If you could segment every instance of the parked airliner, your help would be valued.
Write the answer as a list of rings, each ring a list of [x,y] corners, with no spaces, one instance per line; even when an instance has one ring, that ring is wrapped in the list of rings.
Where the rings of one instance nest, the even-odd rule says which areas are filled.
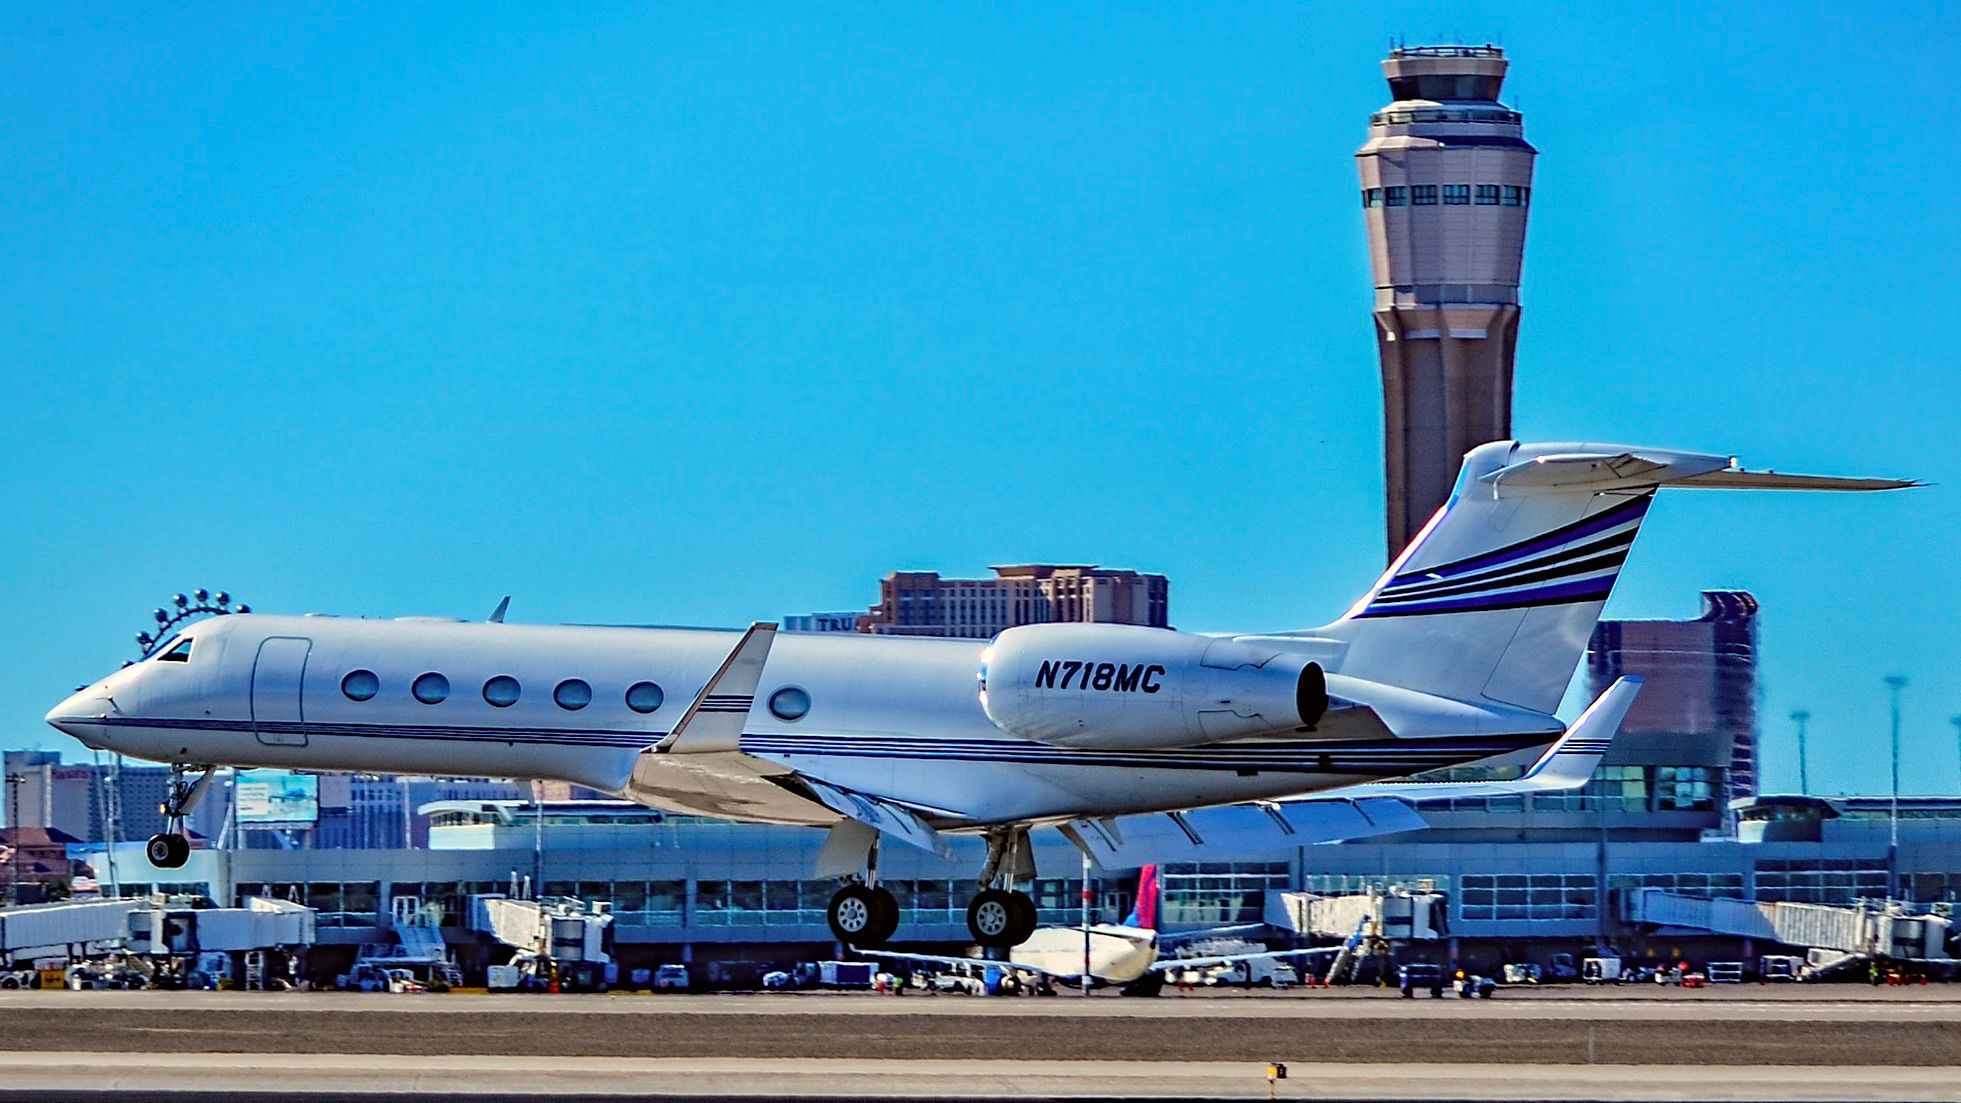
[[[983,834],[989,849],[968,914],[975,941],[995,949],[1022,943],[1036,926],[1032,900],[1013,886],[1035,875],[1029,828],[1053,825],[1106,867],[1251,854],[1424,827],[1412,799],[1572,788],[1586,782],[1634,697],[1636,679],[1618,681],[1565,733],[1553,715],[1659,487],[1882,490],[1912,483],[1743,471],[1728,457],[1617,446],[1493,442],[1468,453],[1451,499],[1347,614],[1317,630],[1213,636],[1113,624],[1051,623],[1009,628],[990,641],[738,631],[250,614],[206,619],[54,707],[47,721],[87,745],[172,764],[167,831],[149,842],[155,865],[181,866],[189,852],[180,825],[220,765],[553,778],[614,792],[651,806],[741,820],[828,828],[816,875],[842,879],[829,916],[841,940],[874,947],[894,935],[898,908],[876,879],[881,839],[945,852],[947,834]],[[1511,781],[1385,781],[1456,766],[1532,764]]]

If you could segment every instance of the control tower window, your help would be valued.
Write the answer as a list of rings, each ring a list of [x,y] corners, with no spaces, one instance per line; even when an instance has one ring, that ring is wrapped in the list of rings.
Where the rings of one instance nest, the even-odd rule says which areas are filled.
[[[1383,205],[1383,188],[1376,188],[1367,188],[1363,190],[1363,208],[1376,208]]]
[[[1434,205],[1438,203],[1439,185],[1416,185],[1411,187],[1412,205]]]
[[[1384,188],[1384,206],[1391,207],[1401,207],[1407,205],[1407,188],[1400,186],[1391,186]]]
[[[1476,186],[1476,205],[1498,205],[1500,201],[1500,189],[1498,185],[1481,184]]]
[[[1390,80],[1391,93],[1396,100],[1474,100],[1497,101],[1503,77],[1477,74],[1427,74],[1416,76],[1405,76]]]
[[[1518,186],[1503,186],[1503,206],[1527,206],[1529,201],[1529,188]]]
[[[1444,205],[1469,205],[1471,200],[1471,186],[1467,184],[1452,184],[1443,186],[1443,199]]]

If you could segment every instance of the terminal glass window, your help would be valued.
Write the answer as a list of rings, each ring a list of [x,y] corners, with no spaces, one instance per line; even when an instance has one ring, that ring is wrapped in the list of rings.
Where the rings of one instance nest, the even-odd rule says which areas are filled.
[[[1595,877],[1583,874],[1467,874],[1460,878],[1461,915],[1464,920],[1585,920],[1597,917],[1597,894]]]
[[[1384,187],[1384,207],[1402,207],[1407,205],[1408,199],[1408,188],[1401,186]]]
[[[1471,184],[1452,184],[1443,186],[1443,201],[1445,205],[1469,205],[1471,201]]]
[[[1715,771],[1709,767],[1663,766],[1655,768],[1656,809],[1664,811],[1706,811],[1714,808],[1713,781]]]
[[[1411,187],[1412,199],[1412,205],[1437,205],[1439,192],[1439,185],[1416,185]]]
[[[1500,205],[1500,189],[1498,185],[1482,184],[1476,186],[1476,205]]]

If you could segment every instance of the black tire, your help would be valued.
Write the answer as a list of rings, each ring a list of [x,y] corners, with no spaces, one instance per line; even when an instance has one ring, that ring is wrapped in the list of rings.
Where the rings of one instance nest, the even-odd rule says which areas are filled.
[[[146,844],[146,856],[153,866],[164,869],[181,868],[187,860],[189,851],[188,841],[176,834],[158,834],[150,837]]]
[[[985,889],[978,893],[970,903],[967,916],[970,933],[981,946],[993,949],[1008,949],[1025,941],[1033,931],[1034,908],[1032,900],[1022,894],[996,889]]]
[[[1039,924],[1037,908],[1032,896],[1023,892],[1015,891],[1010,894],[1016,909],[1017,935],[1013,944],[1018,945],[1028,939],[1033,933]]]
[[[889,942],[896,932],[900,921],[899,908],[895,897],[890,891],[881,887],[875,887],[870,890],[874,911],[874,926],[858,945],[874,948],[882,946]]]
[[[874,891],[862,885],[847,885],[834,894],[827,908],[827,920],[833,933],[839,941],[849,946],[874,945],[866,939],[876,934],[882,916],[880,905]]]

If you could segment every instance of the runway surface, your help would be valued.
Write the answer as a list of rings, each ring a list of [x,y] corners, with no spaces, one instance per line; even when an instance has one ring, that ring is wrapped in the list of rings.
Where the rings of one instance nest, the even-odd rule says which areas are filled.
[[[39,992],[0,994],[0,1100],[176,1091],[326,1092],[325,1099],[398,1091],[513,1100],[580,1094],[618,1098],[782,1096],[994,1098],[1265,1096],[1267,1063],[1286,1062],[1290,1076],[1274,1086],[1279,1098],[1524,1099],[1961,1099],[1961,991],[1809,987],[1699,991],[1507,992],[1495,1000],[1400,999],[1392,992],[1002,999],[844,994],[721,996],[364,996],[317,994]]]

